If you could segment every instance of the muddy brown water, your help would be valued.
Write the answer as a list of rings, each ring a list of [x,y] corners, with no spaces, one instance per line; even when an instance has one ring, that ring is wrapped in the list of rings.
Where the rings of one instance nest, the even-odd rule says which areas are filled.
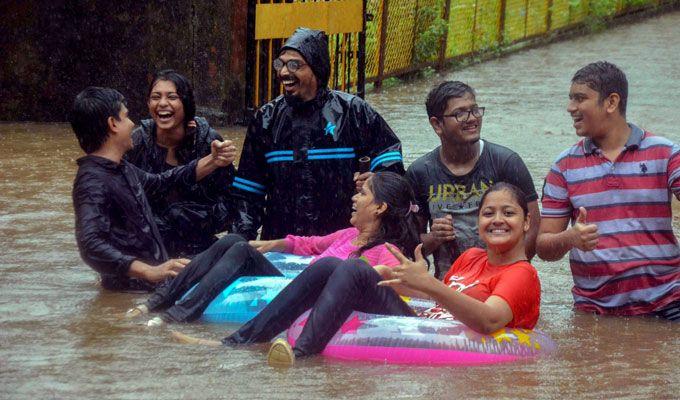
[[[202,348],[173,343],[165,329],[148,329],[139,322],[122,322],[115,316],[145,298],[141,295],[109,293],[98,288],[95,274],[80,260],[74,240],[70,191],[80,151],[66,124],[24,124],[4,123],[0,125],[0,379],[0,398],[111,398],[136,399],[159,398],[369,398],[625,398],[629,399],[678,398],[680,391],[680,326],[646,318],[609,318],[575,312],[572,307],[571,278],[566,259],[555,263],[535,261],[542,283],[542,310],[538,328],[548,333],[560,347],[554,356],[534,361],[482,367],[417,367],[334,361],[320,357],[309,359],[286,371],[273,370],[264,364],[264,346],[237,350]],[[486,139],[512,147],[525,159],[538,190],[553,158],[576,140],[565,108],[570,77],[578,67],[603,58],[619,64],[627,73],[630,84],[628,118],[651,131],[680,143],[680,69],[680,13],[676,12],[600,33],[527,51],[448,74],[444,77],[466,81],[478,90],[478,103],[487,107],[482,134]],[[367,97],[402,138],[407,164],[439,144],[428,124],[422,102],[430,86],[443,76],[435,76],[389,88]],[[183,332],[209,338],[222,338],[233,326],[190,324],[179,327]],[[243,130],[221,130],[227,136],[242,140]],[[677,232],[680,222],[675,216],[674,225]]]

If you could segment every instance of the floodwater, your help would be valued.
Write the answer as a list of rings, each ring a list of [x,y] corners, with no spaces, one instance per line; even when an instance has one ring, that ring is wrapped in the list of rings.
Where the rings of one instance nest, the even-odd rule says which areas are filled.
[[[678,398],[680,391],[680,326],[647,318],[605,318],[573,311],[570,290],[572,282],[566,259],[555,263],[535,261],[542,283],[542,312],[538,327],[553,338],[560,348],[553,357],[522,363],[481,367],[436,368],[341,362],[318,357],[301,362],[294,368],[280,372],[265,365],[264,347],[234,350],[194,347],[171,342],[167,330],[146,328],[139,322],[120,321],[116,316],[143,299],[144,295],[108,293],[97,286],[95,273],[83,264],[75,247],[70,190],[80,152],[67,124],[0,124],[0,125],[0,398],[268,398],[371,398],[625,398],[629,399]],[[554,157],[577,139],[565,110],[570,76],[583,64],[601,59],[611,60],[626,70],[630,84],[628,119],[651,131],[680,143],[680,69],[680,15],[679,11],[601,33],[531,50],[448,74],[446,78],[466,81],[478,90],[478,102],[487,108],[482,134],[486,139],[511,147],[523,157],[534,178],[538,190]],[[440,76],[388,88],[367,97],[402,138],[407,164],[439,144],[428,124],[423,104],[427,91]],[[181,325],[181,331],[207,338],[220,338],[234,327],[202,324]],[[241,131],[222,131],[228,136],[242,137]],[[680,219],[673,223],[680,230]]]

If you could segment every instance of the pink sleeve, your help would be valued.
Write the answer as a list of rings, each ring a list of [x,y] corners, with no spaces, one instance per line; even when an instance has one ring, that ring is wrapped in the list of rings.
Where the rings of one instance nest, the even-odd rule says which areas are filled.
[[[385,265],[390,267],[394,267],[400,264],[396,257],[391,253],[384,244],[379,246],[380,250],[380,255],[379,253],[378,259],[375,265]]]
[[[287,235],[285,239],[286,242],[287,252],[298,255],[319,255],[325,251],[330,245],[347,233],[348,229],[343,229],[325,236],[303,236]]]

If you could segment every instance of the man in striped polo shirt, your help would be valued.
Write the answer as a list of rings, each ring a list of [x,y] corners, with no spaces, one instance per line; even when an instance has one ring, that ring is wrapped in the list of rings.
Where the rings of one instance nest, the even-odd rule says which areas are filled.
[[[613,64],[603,61],[590,64],[577,71],[572,80],[567,110],[571,115],[577,135],[583,138],[579,142],[559,155],[546,178],[543,190],[542,217],[537,244],[537,254],[546,261],[559,260],[570,250],[570,265],[574,280],[573,294],[576,309],[602,314],[625,315],[655,315],[672,320],[680,320],[680,250],[672,228],[671,195],[680,196],[680,147],[668,140],[645,131],[626,121],[627,81],[624,73]]]

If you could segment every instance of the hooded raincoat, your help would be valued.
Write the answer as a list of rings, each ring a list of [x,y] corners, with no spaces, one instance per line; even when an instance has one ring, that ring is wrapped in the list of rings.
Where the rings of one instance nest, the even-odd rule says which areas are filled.
[[[330,68],[327,39],[322,32],[299,28],[284,45],[281,50],[291,49],[299,52],[312,69],[319,82],[317,97],[305,103],[282,95],[258,109],[248,128],[237,174],[232,185],[238,211],[231,230],[252,239],[256,237],[258,228],[262,226],[261,239],[281,238],[289,234],[304,236],[328,234],[348,226],[351,213],[351,198],[355,192],[353,173],[359,170],[358,159],[364,156],[371,157],[370,171],[389,170],[404,174],[400,141],[381,116],[362,99],[347,93],[327,89]]]
[[[149,199],[158,227],[167,249],[171,257],[194,255],[208,248],[216,239],[215,234],[223,231],[229,228],[232,203],[229,192],[235,172],[233,165],[226,168],[219,168],[201,181],[187,187],[177,187],[169,190],[167,196]],[[124,155],[128,161],[145,171],[156,174],[172,169],[174,167],[166,163],[167,149],[156,143],[156,123],[151,119],[146,119],[133,133],[134,148]],[[188,129],[186,137],[176,150],[176,156],[179,164],[183,165],[210,154],[212,140],[223,140],[216,131],[212,129],[203,117],[193,118],[198,126],[194,129]]]

